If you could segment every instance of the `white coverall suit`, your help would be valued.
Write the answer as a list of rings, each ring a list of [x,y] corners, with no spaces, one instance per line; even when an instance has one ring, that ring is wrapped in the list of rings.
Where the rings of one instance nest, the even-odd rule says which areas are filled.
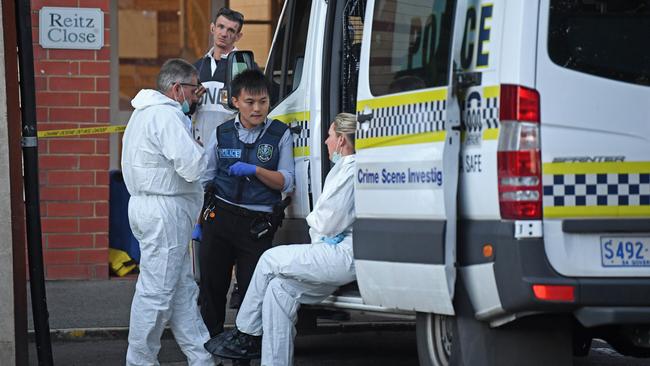
[[[236,320],[237,327],[240,331],[253,335],[263,335],[261,366],[281,365],[285,366],[293,364],[295,325],[300,304],[318,303],[331,294],[340,286],[355,280],[352,245],[352,224],[355,218],[354,191],[355,155],[349,155],[340,159],[330,172],[325,181],[323,191],[317,201],[314,209],[307,217],[312,244],[281,245],[267,250],[259,260]],[[343,240],[338,244],[328,244],[323,242],[323,237],[333,237],[341,233],[345,234]]]
[[[179,103],[154,90],[141,90],[132,101],[134,110],[123,137],[122,167],[125,183],[131,196],[128,211],[130,226],[140,245],[141,252],[140,271],[131,308],[126,365],[159,365],[157,358],[160,347],[160,339],[166,324],[170,325],[175,338],[191,365],[215,365],[212,357],[202,346],[210,337],[202,320],[197,304],[198,288],[193,278],[188,250],[192,228],[201,210],[203,195],[199,179],[208,162],[202,148],[192,138]]]

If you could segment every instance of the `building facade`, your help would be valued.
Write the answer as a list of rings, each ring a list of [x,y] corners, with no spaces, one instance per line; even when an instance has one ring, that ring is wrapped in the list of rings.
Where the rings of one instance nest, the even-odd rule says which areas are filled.
[[[79,129],[126,124],[131,112],[130,101],[141,88],[155,88],[155,78],[162,63],[169,58],[182,57],[192,62],[203,55],[210,47],[209,28],[212,17],[221,6],[228,6],[243,13],[246,19],[243,38],[238,44],[238,48],[254,50],[258,64],[264,66],[282,1],[276,0],[32,0],[33,46],[38,128],[40,133],[50,131],[49,136],[39,136],[39,170],[45,273],[47,279],[107,279],[109,275],[108,259],[109,237],[109,175],[111,170],[119,169],[121,132],[81,134]],[[87,49],[90,40],[95,41],[101,35],[104,42],[96,49]],[[84,28],[90,28],[95,27],[94,36],[82,35]],[[54,42],[87,43],[72,45],[46,44]]]

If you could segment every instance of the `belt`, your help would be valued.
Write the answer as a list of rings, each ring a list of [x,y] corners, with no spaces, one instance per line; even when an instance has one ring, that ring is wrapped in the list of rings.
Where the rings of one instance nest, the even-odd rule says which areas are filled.
[[[270,213],[259,211],[255,211],[251,210],[235,205],[231,204],[220,199],[215,197],[215,206],[236,215],[248,218],[257,218],[264,215],[268,215]]]

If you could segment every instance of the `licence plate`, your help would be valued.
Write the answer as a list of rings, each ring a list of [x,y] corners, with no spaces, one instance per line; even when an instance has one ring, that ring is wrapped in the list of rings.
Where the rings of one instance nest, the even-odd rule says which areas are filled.
[[[600,237],[601,257],[601,262],[603,267],[650,267],[650,237]]]

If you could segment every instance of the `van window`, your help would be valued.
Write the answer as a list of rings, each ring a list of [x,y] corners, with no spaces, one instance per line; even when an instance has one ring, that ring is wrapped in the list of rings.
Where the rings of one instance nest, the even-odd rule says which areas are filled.
[[[650,85],[650,49],[647,38],[650,34],[650,3],[646,0],[551,0],[550,12],[548,50],[551,60],[559,66],[586,73],[611,79],[642,85]]]
[[[418,89],[448,85],[451,40],[453,25],[454,0],[378,0],[375,5],[370,50],[369,75],[371,93],[376,96]]]
[[[299,86],[302,74],[311,7],[311,0],[294,0],[288,2],[278,28],[266,69],[266,75],[271,85],[271,107],[275,106]]]

